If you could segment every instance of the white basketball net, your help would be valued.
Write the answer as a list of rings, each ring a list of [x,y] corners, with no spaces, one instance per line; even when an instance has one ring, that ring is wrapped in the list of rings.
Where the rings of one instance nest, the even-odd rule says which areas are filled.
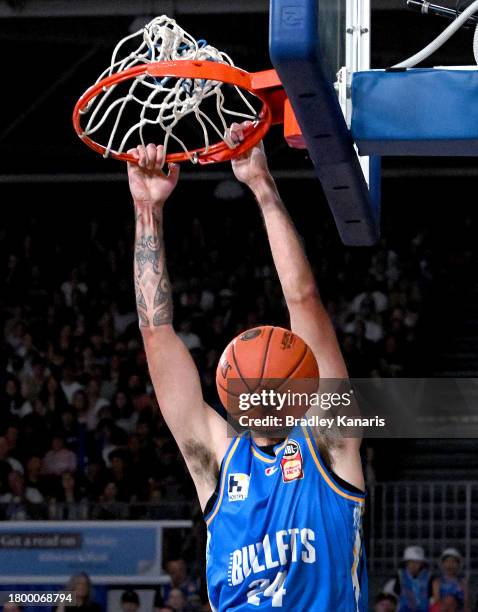
[[[166,151],[171,138],[176,141],[194,164],[198,161],[197,155],[189,154],[186,144],[172,131],[184,117],[193,115],[202,129],[206,154],[210,146],[209,126],[231,149],[237,146],[229,137],[226,115],[257,122],[257,112],[238,87],[234,88],[245,105],[244,113],[226,109],[222,82],[208,80],[170,77],[155,78],[145,74],[128,81],[129,90],[118,97],[113,95],[119,84],[103,89],[80,113],[88,118],[82,135],[90,137],[101,131],[108,121],[113,125],[106,146],[105,157],[113,153],[124,153],[129,139],[138,132],[138,143],[145,145],[144,131],[147,126],[158,126],[164,132],[163,145]],[[170,60],[205,60],[234,65],[230,57],[202,40],[197,41],[173,20],[163,15],[152,20],[142,29],[126,37],[118,43],[113,52],[110,66],[99,76],[96,83],[107,77],[137,65]],[[216,97],[217,124],[200,108],[203,100]],[[121,121],[125,112],[136,119],[125,128]],[[125,51],[136,38],[140,44],[134,51]]]

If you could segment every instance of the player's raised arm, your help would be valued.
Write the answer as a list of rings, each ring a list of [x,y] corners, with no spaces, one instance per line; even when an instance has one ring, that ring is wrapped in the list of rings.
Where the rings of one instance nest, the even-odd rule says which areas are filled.
[[[129,151],[139,162],[128,164],[128,177],[136,216],[134,266],[134,275],[137,310],[151,377],[162,413],[184,456],[195,482],[202,506],[215,489],[218,467],[227,443],[223,421],[203,400],[198,372],[188,350],[173,329],[173,307],[171,286],[168,275],[163,234],[163,206],[176,186],[179,176],[179,166],[170,164],[168,175],[163,172],[163,149],[151,144]]]
[[[318,363],[321,379],[344,379],[348,377],[346,367],[331,320],[322,302],[313,273],[294,225],[281,199],[274,181],[269,171],[262,143],[241,156],[232,161],[232,166],[237,179],[245,184],[251,189],[259,204],[264,219],[273,258],[290,315],[291,329],[305,341],[313,351]],[[338,453],[334,453],[334,469],[340,477],[359,487],[364,486],[358,450],[361,442],[356,439],[347,439]],[[231,131],[233,138],[240,141],[246,124],[241,125],[233,124]]]
[[[314,276],[293,223],[281,199],[274,181],[269,171],[266,157],[262,144],[231,162],[237,178],[251,189],[257,200],[263,215],[274,262],[279,278],[290,315],[292,329],[310,346],[317,358],[322,378],[347,378],[347,371],[330,318],[322,303]],[[240,139],[245,125],[239,126],[235,123],[231,133]]]

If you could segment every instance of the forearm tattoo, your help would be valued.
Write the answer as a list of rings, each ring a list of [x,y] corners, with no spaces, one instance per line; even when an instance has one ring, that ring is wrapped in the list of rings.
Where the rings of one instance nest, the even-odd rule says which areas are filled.
[[[153,212],[149,210],[136,210],[136,225],[134,271],[136,301],[140,327],[155,327],[172,323],[172,293],[166,266],[161,213]]]

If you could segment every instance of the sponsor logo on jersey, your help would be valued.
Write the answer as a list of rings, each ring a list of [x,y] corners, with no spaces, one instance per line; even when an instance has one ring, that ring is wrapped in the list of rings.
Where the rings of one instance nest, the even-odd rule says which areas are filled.
[[[265,469],[265,475],[267,476],[271,476],[278,471],[278,467],[277,466],[273,466]]]
[[[238,473],[230,474],[228,480],[228,498],[230,502],[241,501],[247,499],[249,490],[250,476],[246,474]]]
[[[299,443],[292,439],[287,441],[283,457],[281,460],[281,468],[283,480],[286,483],[301,479],[304,477],[303,466],[303,460]]]

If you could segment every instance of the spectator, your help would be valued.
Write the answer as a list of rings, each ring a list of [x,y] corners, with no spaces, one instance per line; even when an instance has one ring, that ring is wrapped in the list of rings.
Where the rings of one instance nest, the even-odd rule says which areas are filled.
[[[44,382],[40,391],[39,399],[48,411],[54,414],[59,412],[68,406],[68,402],[61,386],[54,376],[49,376]]]
[[[388,304],[387,296],[383,292],[379,290],[378,285],[370,276],[365,282],[365,290],[356,296],[352,301],[350,307],[350,311],[354,313],[360,313],[365,302],[373,303],[373,310],[378,313],[382,313],[386,311]]]
[[[102,612],[101,606],[93,600],[92,593],[92,586],[89,576],[85,573],[81,573],[72,577],[64,590],[75,592],[76,598],[76,606],[72,607],[70,606],[66,607],[63,605],[57,607],[56,612],[69,612],[73,609],[77,609],[83,612]]]
[[[88,382],[86,393],[87,393],[89,407],[91,412],[89,422],[89,429],[91,430],[95,428],[97,424],[98,420],[98,414],[101,409],[102,408],[109,405],[109,402],[104,398],[100,397],[100,386],[96,380],[93,379]]]
[[[40,392],[40,400],[51,413],[58,413],[68,406],[68,402],[62,386],[58,382],[54,376],[49,376],[45,382]]]
[[[361,330],[357,331],[357,324],[364,327],[364,335],[367,340],[373,343],[379,342],[383,336],[383,325],[380,317],[375,314],[373,302],[364,301],[360,311],[344,328],[345,333],[354,333],[361,334]]]
[[[9,474],[12,470],[12,466],[6,457],[6,443],[4,438],[0,438],[0,495],[6,492],[8,488],[8,478]],[[2,439],[4,445],[2,453]]]
[[[78,269],[72,269],[69,279],[61,285],[61,289],[63,293],[65,301],[65,304],[69,307],[73,306],[78,300],[78,298],[87,294],[88,289],[86,284],[80,280],[79,272]]]
[[[15,354],[20,355],[22,354],[24,348],[25,338],[27,334],[27,328],[24,321],[18,320],[13,320],[6,331],[5,336],[6,336],[6,340],[14,350]]]
[[[166,601],[167,605],[173,608],[174,612],[185,612],[186,606],[186,600],[185,596],[181,590],[177,588],[172,588]]]
[[[11,471],[8,477],[8,482],[9,490],[0,497],[0,503],[3,507],[3,514],[7,520],[22,520],[40,518],[41,509],[34,506],[43,503],[43,497],[39,491],[32,487],[26,487],[25,484],[23,474],[15,471]]]
[[[23,387],[25,391],[25,397],[31,401],[38,398],[49,373],[46,369],[44,359],[36,354],[29,364],[25,364],[22,380]]]
[[[463,559],[457,548],[446,548],[442,553],[440,561],[440,567],[441,573],[432,580],[432,596],[434,603],[439,602],[443,603],[446,597],[451,596],[455,600],[458,607],[456,609],[462,611],[469,612],[470,610],[467,579],[462,574]]]
[[[121,599],[121,612],[138,612],[140,605],[140,599],[137,592],[130,590],[131,591],[126,591],[122,594]]]
[[[423,548],[419,546],[410,546],[405,549],[403,557],[403,567],[397,571],[397,576],[387,583],[384,588],[384,592],[395,594],[398,598],[398,612],[428,612],[430,596],[431,582],[431,576]]]
[[[198,594],[193,594],[188,597],[187,598],[185,611],[188,612],[202,612],[203,608],[203,606],[200,595]]]
[[[165,568],[167,573],[170,577],[171,581],[171,589],[178,589],[183,593],[186,598],[191,595],[199,593],[199,586],[198,581],[193,579],[188,575],[187,566],[185,560],[181,558],[176,559],[172,559],[167,562]]]
[[[93,424],[94,426],[96,422],[90,406],[87,395],[83,389],[79,389],[73,393],[72,403],[71,402],[76,415],[77,422],[83,427],[91,431]]]
[[[61,434],[55,434],[52,439],[51,446],[44,459],[43,464],[43,474],[50,476],[59,476],[66,472],[75,472],[77,464],[77,459],[74,453],[65,447],[64,440]]]
[[[21,445],[18,451],[19,458],[24,462],[29,457],[34,455],[43,457],[49,445],[49,438],[50,432],[57,419],[56,415],[48,412],[39,399],[33,401],[33,411],[22,419],[19,424],[21,430],[20,443]]]
[[[106,466],[109,468],[111,467],[111,457],[113,452],[119,448],[119,438],[121,437],[120,432],[123,431],[119,429],[111,418],[107,418],[101,420],[96,429],[95,437],[96,441],[96,446],[101,453],[102,459]]]
[[[178,335],[183,341],[189,350],[193,350],[202,346],[201,341],[198,335],[192,331],[192,324],[190,319],[185,319],[180,323]]]
[[[38,456],[33,456],[28,459],[26,466],[26,473],[25,480],[26,486],[39,491],[43,496],[47,488],[47,483],[46,485],[45,479],[42,475],[42,461]]]
[[[380,593],[375,600],[374,609],[373,607],[374,612],[396,612],[398,603],[397,597],[391,593]]]
[[[98,500],[103,492],[105,484],[105,479],[102,462],[93,458],[92,457],[87,466],[85,471],[84,486],[89,499]]]
[[[5,469],[7,473],[11,470],[14,470],[20,473],[24,473],[24,469],[22,465],[18,460],[13,457],[9,455],[9,445],[7,439],[4,437],[0,437],[0,481],[2,478],[2,471],[3,473],[3,479],[5,476]],[[5,462],[8,465],[10,469],[6,468],[5,466],[2,468],[1,462]]]
[[[76,481],[75,475],[69,472],[64,472],[61,477],[61,486],[54,493],[50,501],[49,510],[49,515],[51,520],[84,520],[88,518],[88,509],[85,505],[85,499]]]
[[[79,425],[74,409],[68,406],[60,412],[60,419],[59,430],[61,435],[65,442],[65,446],[77,454],[80,452],[80,449],[84,443],[84,428]]]
[[[73,505],[81,502],[83,498],[77,485],[75,477],[73,473],[69,472],[64,472],[61,476],[61,488],[57,496],[57,500],[60,502]]]
[[[6,430],[4,436],[7,444],[8,454],[12,458],[18,451],[19,428],[15,425],[9,425]]]
[[[116,354],[112,354],[108,364],[109,370],[108,374],[102,377],[100,391],[100,395],[111,402],[118,389],[121,378],[121,374],[122,366],[120,357]]]
[[[0,498],[2,503],[11,503],[9,502],[19,503],[26,502],[34,504],[38,504],[43,502],[43,497],[38,489],[32,486],[25,486],[25,482],[23,473],[12,470],[9,475],[8,481],[10,489],[10,492],[8,492]]]
[[[107,482],[99,499],[99,503],[94,507],[93,512],[92,519],[107,520],[126,518],[127,508],[124,504],[118,501],[118,491],[116,483],[112,482]]]
[[[403,375],[405,367],[405,358],[398,345],[396,336],[388,335],[384,340],[382,350],[382,355],[379,361],[380,365],[380,372],[383,377],[398,377]]]
[[[140,483],[134,481],[134,479],[129,475],[131,474],[127,460],[127,455],[125,451],[121,450],[116,450],[110,453],[109,457],[111,468],[108,473],[108,478],[110,482],[114,482],[117,488],[117,495],[119,501],[127,502],[132,500],[133,496],[137,493]]]
[[[457,597],[451,594],[447,594],[437,602],[430,606],[430,612],[457,612],[464,609],[463,607],[460,607],[460,603]]]
[[[69,365],[64,365],[62,372],[62,376],[60,385],[67,399],[70,404],[72,403],[74,394],[80,390],[84,387],[75,379],[72,367]]]
[[[117,303],[118,304],[113,304],[112,309],[114,327],[117,334],[120,335],[124,334],[131,325],[135,324],[137,320],[137,316],[133,309],[128,308],[127,304],[122,300]]]
[[[135,429],[138,418],[138,413],[133,411],[132,403],[124,391],[118,391],[115,395],[112,408],[118,426],[128,433],[132,433]]]
[[[32,407],[30,402],[26,400],[21,391],[19,381],[15,378],[11,378],[7,380],[5,391],[5,404],[12,416],[20,418],[32,412]]]

